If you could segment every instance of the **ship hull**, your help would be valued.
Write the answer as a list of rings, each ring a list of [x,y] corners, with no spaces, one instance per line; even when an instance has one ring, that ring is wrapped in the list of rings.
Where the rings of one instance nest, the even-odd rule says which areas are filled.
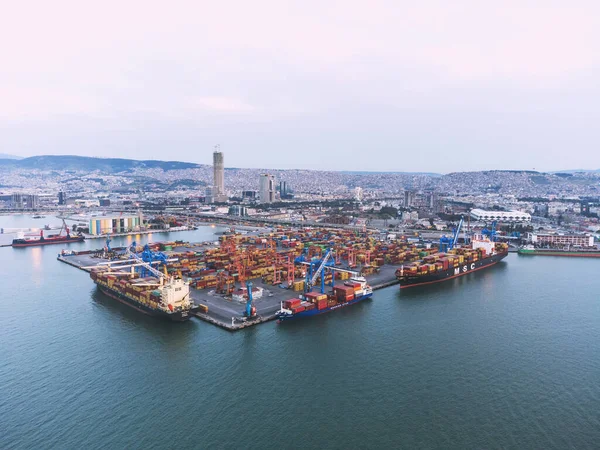
[[[336,305],[320,310],[316,309],[312,309],[308,311],[302,311],[295,314],[278,314],[277,318],[279,322],[287,321],[292,320],[296,320],[302,318],[314,316],[318,315],[323,314],[355,304],[366,299],[371,298],[373,294],[369,293],[344,303],[339,303]]]
[[[401,289],[406,288],[427,285],[441,282],[469,274],[470,273],[490,267],[496,264],[507,256],[508,252],[494,254],[493,255],[474,262],[466,262],[457,267],[453,267],[448,269],[420,276],[407,276],[399,277],[400,285]]]
[[[193,308],[189,310],[173,312],[174,313],[167,313],[161,310],[151,308],[135,301],[122,293],[113,289],[97,284],[100,291],[109,297],[142,313],[151,316],[160,318],[165,320],[177,322],[183,322],[189,320],[192,316]]]
[[[22,247],[27,247],[47,245],[56,244],[62,244],[74,242],[82,242],[86,239],[82,235],[81,237],[61,238],[46,238],[43,240],[39,239],[33,240],[24,240],[16,239],[12,241],[12,246],[17,248]]]
[[[600,251],[583,251],[579,252],[575,251],[548,250],[538,249],[533,250],[519,249],[518,252],[519,255],[534,256],[551,256],[574,257],[581,257],[596,258],[600,258]]]

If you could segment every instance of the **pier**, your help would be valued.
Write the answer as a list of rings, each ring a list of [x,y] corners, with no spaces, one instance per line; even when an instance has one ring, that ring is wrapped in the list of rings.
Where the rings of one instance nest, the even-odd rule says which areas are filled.
[[[234,331],[258,325],[276,319],[276,313],[280,308],[283,301],[298,297],[301,293],[291,289],[265,283],[259,279],[252,279],[253,286],[263,288],[263,297],[254,299],[253,303],[257,311],[257,318],[242,320],[246,302],[236,301],[229,297],[216,293],[214,288],[198,289],[190,287],[190,297],[196,305],[201,304],[208,307],[208,313],[198,312],[192,313],[196,318],[229,331]],[[103,249],[97,249],[58,255],[58,261],[89,273],[92,267],[109,260],[96,256],[102,253]],[[366,276],[374,291],[398,284],[395,274],[396,265],[383,265],[376,274]],[[176,257],[186,251],[198,251],[210,246],[206,243],[187,243],[183,246],[177,247],[168,253],[170,257]],[[126,250],[123,248],[114,248],[117,252]],[[375,294],[371,301],[376,300]]]

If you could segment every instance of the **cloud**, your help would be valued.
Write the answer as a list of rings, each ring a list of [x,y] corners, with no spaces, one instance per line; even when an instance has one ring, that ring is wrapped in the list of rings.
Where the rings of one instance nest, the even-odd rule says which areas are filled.
[[[274,0],[202,2],[174,0],[168,4],[126,0],[109,0],[97,5],[76,1],[58,0],[51,2],[35,2],[35,15],[29,2],[11,2],[0,17],[0,121],[8,153],[20,154],[24,148],[49,149],[77,153],[84,145],[76,140],[93,140],[96,148],[117,149],[121,156],[134,156],[149,132],[143,121],[153,124],[153,142],[178,142],[181,158],[196,154],[203,135],[229,149],[227,141],[244,135],[234,146],[248,146],[237,155],[239,166],[249,154],[252,164],[287,160],[318,161],[334,168],[349,148],[357,152],[369,150],[369,163],[407,165],[415,153],[403,155],[396,148],[422,149],[441,162],[452,148],[454,165],[471,164],[469,156],[486,144],[501,152],[504,147],[528,149],[533,159],[542,157],[549,148],[557,155],[576,129],[579,149],[568,149],[574,158],[588,158],[585,150],[598,137],[594,129],[577,125],[598,122],[600,98],[597,80],[600,75],[600,5],[596,2],[509,0],[494,3],[471,0],[375,1],[278,1]],[[526,130],[550,130],[537,143]],[[61,130],[53,131],[58,125],[70,130],[67,138]],[[25,125],[11,128],[14,120]],[[40,139],[31,145],[33,133]],[[281,148],[295,149],[285,154]],[[110,134],[115,129],[128,131]]]

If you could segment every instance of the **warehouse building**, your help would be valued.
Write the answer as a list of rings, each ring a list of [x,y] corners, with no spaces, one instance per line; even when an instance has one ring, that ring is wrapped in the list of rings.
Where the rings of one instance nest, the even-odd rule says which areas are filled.
[[[139,231],[142,229],[143,223],[143,218],[140,212],[140,215],[122,214],[111,216],[96,216],[90,218],[89,225],[90,234],[94,235],[98,235]]]
[[[511,222],[531,222],[531,214],[514,210],[512,211],[491,211],[479,209],[473,209],[470,213],[471,217],[475,220],[480,221],[488,221]]]
[[[573,247],[594,247],[594,237],[590,235],[580,234],[531,234],[530,239],[532,243],[542,247],[546,246],[554,248]]]

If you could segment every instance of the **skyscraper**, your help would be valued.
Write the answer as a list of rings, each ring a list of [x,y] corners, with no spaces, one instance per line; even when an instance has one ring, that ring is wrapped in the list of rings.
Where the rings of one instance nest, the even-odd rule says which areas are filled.
[[[409,207],[413,206],[413,204],[415,196],[415,192],[411,190],[405,190],[404,193],[404,205],[405,207]]]
[[[59,191],[58,196],[58,205],[66,205],[67,203],[66,193],[63,191]]]
[[[225,194],[224,181],[224,159],[223,154],[220,150],[220,146],[217,145],[213,154],[213,169],[214,173],[213,188],[213,194],[215,198],[215,201],[226,201],[227,199]]]
[[[260,177],[259,191],[260,199],[260,203],[272,203],[275,199],[276,184],[274,175],[266,174],[261,174]]]

